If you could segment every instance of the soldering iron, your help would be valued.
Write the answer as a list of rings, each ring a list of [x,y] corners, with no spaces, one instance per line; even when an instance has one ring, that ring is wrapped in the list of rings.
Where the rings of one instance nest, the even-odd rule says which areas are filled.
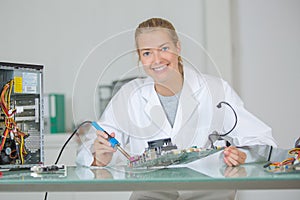
[[[108,140],[113,148],[117,148],[129,161],[131,157],[122,147],[121,147],[119,142],[113,137],[104,130],[97,122],[93,121],[92,123],[91,121],[91,124],[94,128],[103,132],[107,134],[108,138]]]
[[[66,146],[75,134],[76,134],[80,127],[81,127],[86,124],[90,124],[97,130],[103,131],[103,132],[107,134],[108,138],[108,140],[113,148],[117,148],[129,161],[131,157],[122,147],[121,147],[119,142],[113,137],[104,130],[97,122],[93,121],[85,121],[78,125],[78,126],[70,136],[67,140],[62,147],[56,160],[54,165],[57,165],[60,158]],[[45,192],[44,200],[47,200],[48,192]]]

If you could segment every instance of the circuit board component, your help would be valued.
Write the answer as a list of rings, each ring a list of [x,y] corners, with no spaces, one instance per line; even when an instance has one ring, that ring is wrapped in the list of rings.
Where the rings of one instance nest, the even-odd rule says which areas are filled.
[[[196,146],[184,149],[179,150],[176,145],[173,145],[170,138],[165,139],[157,140],[148,142],[148,146],[145,150],[142,155],[136,155],[131,157],[128,166],[132,168],[137,168],[148,167],[146,168],[155,167],[160,167],[172,165],[177,164],[182,164],[190,162],[205,157],[218,151],[223,148],[213,149],[208,149],[196,147]]]

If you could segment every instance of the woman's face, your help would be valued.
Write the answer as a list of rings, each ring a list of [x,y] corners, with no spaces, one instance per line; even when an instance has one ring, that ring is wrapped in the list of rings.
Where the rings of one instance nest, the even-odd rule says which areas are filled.
[[[171,81],[179,75],[181,76],[178,66],[178,58],[180,51],[180,46],[179,42],[175,45],[171,39],[169,34],[164,30],[155,30],[150,32],[140,34],[137,39],[138,46],[139,50],[138,49],[140,59],[144,67],[145,72],[155,80],[155,82],[163,83],[169,81]]]

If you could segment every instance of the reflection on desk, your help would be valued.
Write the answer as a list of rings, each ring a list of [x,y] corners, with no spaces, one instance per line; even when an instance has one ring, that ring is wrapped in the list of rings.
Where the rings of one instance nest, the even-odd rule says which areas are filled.
[[[219,168],[217,173],[221,173],[223,177],[212,177],[194,170],[186,167],[153,169],[131,169],[124,166],[100,168],[91,168],[68,166],[66,175],[58,174],[43,174],[39,176],[34,176],[31,172],[27,171],[1,172],[0,185],[0,191],[30,191],[34,192],[49,191],[128,191],[151,190],[194,190],[217,189],[300,189],[300,173],[282,174],[274,174],[266,172],[263,167],[264,163],[256,163],[252,164],[246,164],[239,167],[229,168],[222,166]]]

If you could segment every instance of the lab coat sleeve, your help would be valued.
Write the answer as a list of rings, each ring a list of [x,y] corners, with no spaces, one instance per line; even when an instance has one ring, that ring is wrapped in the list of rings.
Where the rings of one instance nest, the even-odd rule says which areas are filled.
[[[94,154],[93,156],[94,150],[94,142],[97,137],[96,134],[96,130],[93,129],[95,128],[90,128],[90,130],[80,138],[80,144],[77,152],[76,163],[77,165],[82,166],[91,166],[94,160]],[[122,132],[122,131],[116,128],[118,127],[114,122],[114,114],[112,106],[110,101],[101,118],[98,122],[99,125],[105,130],[109,133],[115,132],[115,138],[120,142],[122,147],[124,148],[125,144],[127,143],[128,139]],[[118,158],[122,157],[118,151],[113,155],[112,161],[109,164],[108,166],[116,165],[115,164],[120,162]],[[120,96],[116,94],[114,98],[114,100],[121,100],[115,98],[120,98]]]
[[[238,122],[236,127],[228,136],[233,138],[233,145],[242,147],[243,146],[253,146],[258,145],[264,146],[268,145],[270,146],[277,147],[277,143],[272,135],[272,129],[262,121],[254,115],[245,109],[243,102],[233,89],[225,82],[225,93],[227,94],[226,99],[227,102],[230,103],[235,110],[237,114]],[[227,111],[225,117],[226,118],[224,126],[226,130],[230,130],[230,129],[234,123],[234,118],[230,110]],[[248,150],[242,149],[247,155],[246,163],[253,162],[263,161],[261,160],[257,160],[261,158],[253,156],[258,154],[253,154],[253,148],[251,153]]]
[[[234,145],[238,146],[243,145],[241,146],[252,145],[270,145],[275,147],[277,146],[276,142],[272,136],[272,129],[267,125],[251,113],[245,109],[244,105],[242,101],[235,91],[225,82],[224,84],[225,86],[226,101],[233,107],[237,114],[237,121],[238,119],[237,125],[233,131],[228,135],[234,139]],[[225,131],[230,130],[233,125],[235,121],[232,111],[229,109],[226,110],[224,126]]]
[[[81,137],[80,138],[80,144],[78,150],[77,149],[76,165],[80,166],[84,166],[88,167],[91,166],[94,160],[94,142],[97,137],[96,136],[96,131],[91,128],[88,132]],[[116,153],[115,152],[111,161],[108,165],[108,166],[112,166],[119,162],[118,161],[118,157],[122,157],[118,151]],[[98,122],[106,131],[110,133],[115,131],[111,128],[107,126],[107,122],[103,121],[99,121],[101,122]],[[120,141],[124,141],[123,138],[117,137],[117,133],[116,135],[116,139],[122,144],[126,144],[124,142],[120,142]]]
[[[243,107],[239,107],[241,108],[238,108],[238,115],[239,121],[235,131],[233,132],[233,136],[235,136],[235,143],[237,146],[264,145],[270,145],[274,147],[278,147],[277,146],[276,142],[272,136],[272,129],[263,122],[260,120],[255,116],[249,112]]]
[[[93,153],[93,145],[95,138],[96,140],[96,135],[95,131],[90,128],[90,129],[87,133],[80,136],[80,140],[79,146],[77,150],[76,165],[81,166],[91,166],[93,162],[94,158]]]

